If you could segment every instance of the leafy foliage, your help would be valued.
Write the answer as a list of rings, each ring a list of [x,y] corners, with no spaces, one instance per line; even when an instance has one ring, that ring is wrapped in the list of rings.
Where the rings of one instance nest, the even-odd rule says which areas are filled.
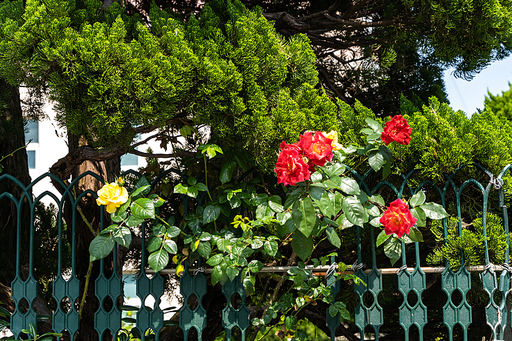
[[[445,236],[443,231],[443,227],[440,221],[432,221],[431,230],[435,237],[438,244],[435,249],[431,252],[427,258],[428,264],[442,264],[445,260],[449,261],[451,269],[458,269],[461,265],[463,255],[465,265],[480,265],[485,263],[484,244],[486,239],[488,244],[490,262],[494,264],[500,264],[504,262],[505,258],[505,253],[507,248],[506,235],[503,228],[503,219],[497,215],[492,213],[488,213],[487,217],[486,232],[485,236],[483,233],[482,217],[474,219],[470,225],[465,227],[459,231],[459,224],[457,218],[450,218],[447,222],[447,235]]]

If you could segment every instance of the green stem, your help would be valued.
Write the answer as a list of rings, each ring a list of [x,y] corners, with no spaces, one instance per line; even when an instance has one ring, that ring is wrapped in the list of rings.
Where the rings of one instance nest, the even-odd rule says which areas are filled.
[[[16,149],[12,152],[11,153],[0,158],[0,162],[7,158],[11,156],[13,156],[13,154],[22,149],[27,147],[27,145],[23,145],[25,146],[22,146]]]
[[[213,199],[209,190],[208,185],[208,180],[207,167],[207,163],[206,154],[203,154],[204,163],[205,171],[205,184],[208,195],[211,201],[213,202]],[[217,230],[217,226],[216,221],[213,221],[214,223],[215,230]]]
[[[84,284],[84,289],[82,297],[80,304],[79,313],[79,319],[81,319],[83,308],[85,304],[85,300],[87,295],[88,288],[92,271],[92,267],[93,263],[91,262],[90,261],[86,277],[85,286]]]
[[[204,163],[205,171],[205,184],[210,201],[214,201],[213,200],[208,187],[208,182],[207,167],[207,163],[206,154],[203,154]]]

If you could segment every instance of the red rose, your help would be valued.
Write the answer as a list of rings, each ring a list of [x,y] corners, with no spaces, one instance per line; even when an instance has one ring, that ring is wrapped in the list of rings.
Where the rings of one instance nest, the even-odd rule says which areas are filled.
[[[401,115],[397,115],[392,117],[390,121],[385,124],[383,133],[381,134],[381,138],[383,142],[387,145],[394,141],[400,144],[407,145],[410,143],[410,137],[412,130],[405,119]]]
[[[332,139],[326,137],[320,132],[318,131],[313,134],[312,132],[308,132],[301,136],[299,144],[303,151],[303,154],[308,158],[309,162],[309,167],[314,170],[314,165],[324,166],[326,162],[330,162],[333,156],[332,149]]]
[[[400,199],[396,199],[396,200],[392,202],[379,221],[383,225],[385,229],[385,233],[388,235],[395,233],[400,238],[404,233],[408,235],[411,227],[416,223],[417,219],[413,217],[411,213],[407,204]]]
[[[302,157],[302,151],[298,144],[288,144],[284,141],[280,144],[281,150],[276,165],[275,170],[278,179],[278,183],[282,183],[285,185],[290,185],[294,186],[298,183],[310,179],[310,172],[308,166],[304,161]]]

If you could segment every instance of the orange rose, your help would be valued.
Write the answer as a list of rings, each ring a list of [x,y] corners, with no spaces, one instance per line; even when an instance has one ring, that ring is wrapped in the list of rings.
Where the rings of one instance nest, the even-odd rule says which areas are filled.
[[[405,202],[400,199],[396,199],[396,200],[392,202],[379,221],[384,226],[386,235],[389,235],[394,233],[398,235],[400,239],[404,233],[408,235],[411,227],[416,223],[417,219],[413,217],[410,211],[408,206]]]

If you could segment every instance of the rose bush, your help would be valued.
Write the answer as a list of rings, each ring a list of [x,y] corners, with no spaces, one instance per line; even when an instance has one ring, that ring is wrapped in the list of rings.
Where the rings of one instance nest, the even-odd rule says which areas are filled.
[[[364,147],[354,146],[342,147],[336,143],[336,133],[305,132],[295,144],[282,143],[275,167],[278,182],[286,186],[274,186],[269,183],[261,184],[255,175],[249,182],[243,178],[237,182],[234,177],[236,167],[244,170],[245,162],[235,156],[226,156],[216,180],[208,170],[208,160],[223,152],[217,145],[202,145],[197,148],[204,162],[204,183],[189,175],[185,181],[172,187],[174,195],[188,196],[188,212],[181,208],[168,217],[161,217],[155,210],[165,202],[151,188],[145,177],[136,184],[127,199],[123,190],[110,184],[98,192],[98,203],[105,203],[113,224],[99,233],[90,245],[91,260],[107,257],[116,243],[129,248],[131,240],[131,229],[146,222],[148,237],[148,265],[157,272],[168,266],[170,254],[179,274],[202,259],[211,269],[211,285],[239,279],[249,295],[255,292],[255,286],[263,281],[263,277],[256,281],[260,271],[267,264],[293,265],[284,276],[278,276],[278,283],[273,289],[272,300],[252,322],[257,330],[277,321],[291,331],[297,331],[297,314],[305,306],[321,300],[329,305],[329,314],[350,320],[350,315],[343,302],[333,303],[329,286],[313,274],[309,266],[325,265],[337,256],[338,272],[334,275],[339,279],[351,279],[357,285],[362,283],[358,276],[344,273],[346,266],[336,253],[322,254],[313,259],[314,250],[339,249],[342,245],[340,236],[346,228],[383,228],[376,240],[377,246],[383,245],[385,253],[393,264],[401,257],[402,243],[422,242],[422,236],[417,227],[426,226],[426,218],[439,219],[447,216],[441,205],[425,202],[425,193],[420,190],[410,198],[408,204],[399,198],[393,201],[387,209],[383,196],[364,191],[343,162],[348,155],[353,154],[367,161],[375,173],[382,169],[383,178],[391,173],[392,153],[383,143],[390,135],[376,120],[366,119],[369,127],[362,130],[369,144]],[[392,134],[398,143],[405,139],[396,137],[404,132],[393,130]],[[278,294],[285,282],[289,283],[285,295]],[[406,121],[394,126],[405,127]],[[319,247],[323,242],[332,244]]]

